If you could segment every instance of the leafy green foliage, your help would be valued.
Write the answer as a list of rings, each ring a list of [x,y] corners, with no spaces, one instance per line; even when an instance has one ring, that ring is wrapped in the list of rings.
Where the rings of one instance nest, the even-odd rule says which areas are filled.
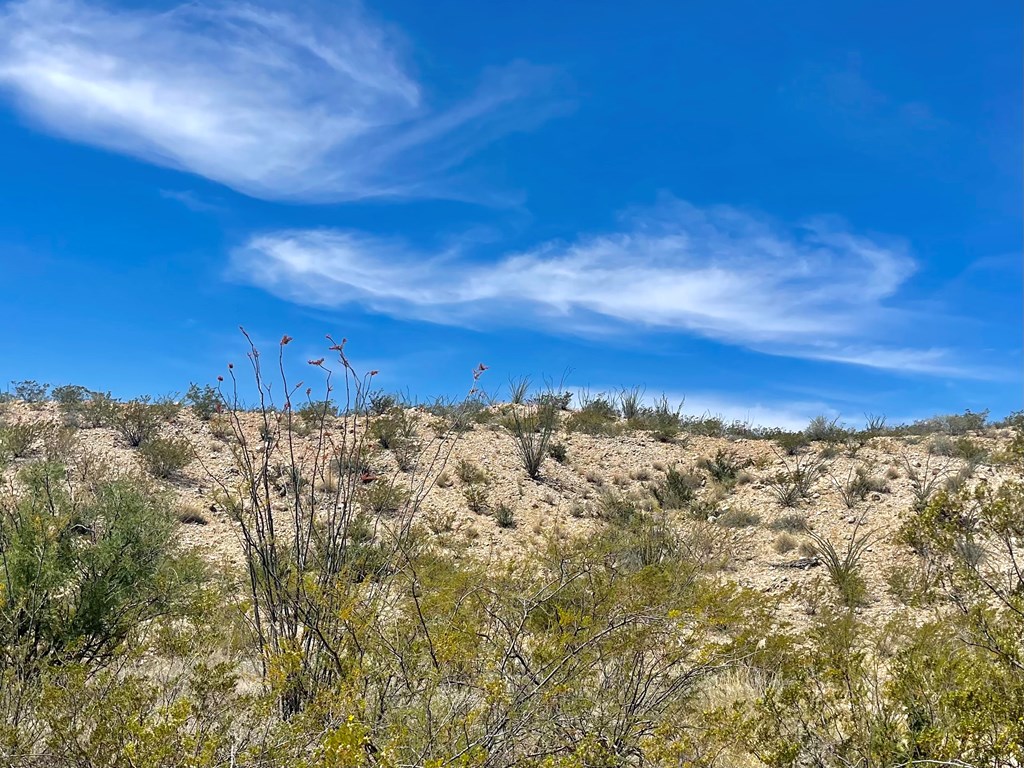
[[[208,384],[201,386],[195,383],[191,383],[186,393],[186,400],[190,403],[192,411],[201,421],[210,421],[222,408],[222,398],[218,389]]]
[[[49,384],[42,384],[34,380],[24,380],[12,382],[15,399],[20,400],[28,404],[38,405],[46,401],[49,390]]]
[[[840,551],[831,541],[815,531],[807,529],[806,533],[813,540],[815,550],[820,558],[833,585],[836,589],[843,605],[851,608],[864,604],[867,595],[866,584],[861,571],[861,563],[865,551],[871,542],[867,535],[859,535],[859,524],[854,530],[844,550]]]
[[[144,441],[139,448],[139,454],[148,470],[155,476],[161,478],[170,478],[184,468],[194,457],[194,450],[191,443],[187,439],[181,438],[171,438],[153,437]]]
[[[701,484],[701,478],[693,472],[684,472],[675,467],[669,467],[664,479],[651,487],[651,493],[663,509],[685,509],[692,503]]]
[[[179,552],[173,538],[174,519],[166,502],[147,489],[125,480],[107,480],[81,494],[71,494],[63,466],[53,463],[30,464],[21,474],[22,491],[5,495],[0,503],[0,587],[0,669],[14,669],[24,675],[44,662],[106,664],[145,623],[184,610],[202,568]]]

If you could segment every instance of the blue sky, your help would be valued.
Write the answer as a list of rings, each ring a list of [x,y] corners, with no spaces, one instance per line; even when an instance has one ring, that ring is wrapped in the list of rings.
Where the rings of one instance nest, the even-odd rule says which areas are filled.
[[[551,3],[379,2],[365,6],[343,3],[105,3],[77,0],[27,0],[0,5],[0,303],[0,378],[79,383],[123,396],[184,390],[190,381],[211,382],[228,361],[244,361],[240,324],[268,348],[285,332],[296,338],[295,361],[322,356],[324,333],[347,337],[355,363],[380,370],[379,384],[424,396],[464,392],[477,362],[489,364],[485,386],[498,390],[510,376],[552,377],[593,391],[634,384],[686,400],[685,410],[794,426],[823,411],[857,423],[867,411],[900,420],[971,408],[1001,415],[1022,407],[1021,12],[1019,3]]]

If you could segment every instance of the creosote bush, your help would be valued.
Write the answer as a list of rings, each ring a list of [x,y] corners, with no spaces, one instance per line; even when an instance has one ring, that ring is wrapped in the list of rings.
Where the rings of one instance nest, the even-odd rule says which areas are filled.
[[[205,571],[197,559],[180,552],[173,535],[175,521],[165,498],[132,480],[98,478],[84,487],[77,487],[65,466],[55,462],[37,462],[26,467],[20,472],[18,490],[5,492],[0,501],[0,674],[13,675],[16,682],[24,683],[48,664],[84,664],[96,668],[110,664],[129,641],[144,629],[147,622],[188,612],[190,597]]]
[[[194,450],[191,443],[187,439],[181,438],[171,438],[153,437],[144,441],[139,447],[139,454],[148,470],[155,476],[161,478],[170,478],[184,468],[194,458]]]
[[[701,485],[701,479],[697,474],[690,472],[685,472],[675,467],[669,467],[664,479],[650,487],[651,493],[663,509],[686,509],[695,499],[697,490]]]
[[[30,453],[36,440],[41,436],[42,430],[38,424],[19,421],[5,423],[0,423],[0,459],[22,459]]]

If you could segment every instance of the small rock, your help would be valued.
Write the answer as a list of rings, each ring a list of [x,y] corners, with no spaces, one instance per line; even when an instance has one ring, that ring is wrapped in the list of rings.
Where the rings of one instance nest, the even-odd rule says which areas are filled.
[[[846,518],[846,522],[849,524],[856,524],[857,520],[858,519],[854,516],[850,516]]]
[[[881,494],[877,493],[873,493],[871,496],[871,500],[874,501],[881,501]]]

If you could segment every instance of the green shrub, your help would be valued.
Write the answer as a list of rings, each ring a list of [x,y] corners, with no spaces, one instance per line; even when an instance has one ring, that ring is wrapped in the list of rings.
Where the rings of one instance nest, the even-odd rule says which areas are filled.
[[[565,429],[570,432],[579,432],[592,435],[612,435],[618,431],[618,414],[613,404],[605,398],[599,397],[594,399],[587,399],[586,403],[578,410],[572,413],[565,421]]]
[[[833,475],[829,476],[846,508],[853,508],[857,502],[864,500],[870,492],[883,492],[889,490],[883,479],[871,477],[863,466],[849,472],[845,480],[841,480]]]
[[[598,518],[616,525],[627,525],[641,514],[639,507],[635,499],[609,491],[605,491],[599,496],[595,510]]]
[[[90,393],[88,399],[81,403],[74,412],[76,423],[85,428],[97,428],[111,426],[116,426],[119,404],[108,392],[99,392],[95,391]]]
[[[790,533],[801,533],[805,530],[807,525],[805,516],[800,514],[786,514],[778,517],[774,520],[768,523],[768,528],[774,531],[780,531]]]
[[[548,448],[548,455],[560,464],[565,464],[567,460],[568,450],[566,444],[559,442],[551,442]]]
[[[719,448],[713,457],[702,458],[698,463],[698,467],[706,470],[714,481],[725,486],[730,486],[735,484],[740,471],[751,465],[750,460],[741,460],[734,451]]]
[[[169,438],[153,437],[144,441],[139,447],[139,453],[147,469],[155,476],[161,478],[169,478],[175,475],[189,463],[194,457],[194,450],[190,442],[183,438]]]
[[[787,432],[776,435],[774,439],[777,445],[783,450],[786,455],[793,456],[797,455],[802,448],[806,447],[809,443],[807,436],[801,432]]]
[[[620,390],[618,395],[619,407],[623,418],[628,422],[633,422],[641,417],[643,410],[643,398],[645,390],[641,387],[632,387],[632,388]]]
[[[673,409],[664,395],[651,407],[645,407],[627,424],[630,428],[648,431],[659,442],[673,442],[678,436],[682,428],[681,405]]]
[[[854,530],[844,551],[840,552],[831,542],[819,533],[810,530],[806,531],[813,541],[816,554],[819,556],[833,585],[836,589],[843,605],[851,608],[864,604],[867,596],[866,584],[861,572],[861,561],[870,541],[869,536],[858,536],[859,525]]]
[[[417,417],[404,409],[396,406],[386,413],[375,418],[371,424],[369,430],[371,437],[377,441],[381,447],[387,450],[414,441],[416,437]]]
[[[824,470],[824,462],[820,459],[813,457],[803,457],[796,455],[792,464],[786,463],[786,470],[777,473],[766,481],[766,486],[782,507],[792,507],[797,505],[810,494],[812,488],[819,478]]]
[[[685,509],[693,502],[697,490],[701,485],[701,480],[699,476],[691,472],[683,472],[673,466],[667,470],[665,479],[651,487],[652,494],[663,509]]]
[[[398,406],[398,400],[395,395],[381,391],[377,391],[369,394],[368,399],[369,410],[371,414],[378,416],[382,416],[390,412]]]
[[[837,443],[845,440],[848,435],[848,431],[838,423],[838,417],[830,419],[822,414],[811,419],[803,434],[808,441],[817,442]]]
[[[524,405],[527,401],[530,385],[530,379],[527,377],[521,377],[517,379],[510,378],[508,383],[509,395],[509,403],[516,405]]]
[[[196,561],[181,554],[174,541],[174,518],[165,499],[141,485],[125,480],[101,481],[92,494],[71,494],[64,468],[55,462],[30,465],[21,474],[22,488],[16,495],[8,491],[0,505],[0,586],[0,669],[13,668],[23,673],[44,663],[105,665],[151,620],[184,612],[203,570]]]
[[[716,523],[725,527],[736,528],[748,527],[756,525],[760,522],[760,516],[745,509],[740,507],[733,507],[716,517]]]
[[[41,434],[40,425],[18,421],[4,424],[0,424],[0,457],[15,459],[23,458],[29,454],[36,440]]]
[[[516,524],[514,510],[510,505],[504,502],[500,502],[494,509],[494,517],[498,526],[502,528],[513,528]]]
[[[462,483],[467,485],[484,484],[488,482],[488,477],[486,472],[480,467],[473,462],[465,458],[461,458],[456,462],[455,473]]]
[[[474,485],[468,485],[463,488],[463,494],[469,510],[480,515],[489,509],[489,500],[487,486],[476,484]]]
[[[161,426],[165,411],[150,401],[150,397],[143,397],[126,402],[117,407],[113,414],[113,426],[122,436],[130,447],[138,447],[144,442],[156,436]]]
[[[376,515],[390,515],[401,511],[410,499],[410,492],[404,487],[391,483],[386,480],[378,480],[365,486],[361,489],[360,498],[363,506],[367,511]]]
[[[512,406],[502,419],[502,423],[512,436],[515,448],[527,475],[532,479],[538,479],[544,458],[548,455],[548,448],[559,425],[559,407],[562,399],[552,392],[540,396],[533,405],[523,406]]]
[[[24,380],[12,382],[14,391],[15,398],[29,404],[37,405],[46,401],[49,389],[49,384],[41,384],[34,380]]]
[[[207,384],[201,387],[195,383],[191,383],[186,393],[186,398],[191,405],[192,410],[201,421],[210,421],[222,408],[222,399],[219,390]]]
[[[89,390],[82,386],[69,384],[56,387],[52,389],[52,398],[58,405],[62,411],[72,410],[81,405],[89,396]]]

